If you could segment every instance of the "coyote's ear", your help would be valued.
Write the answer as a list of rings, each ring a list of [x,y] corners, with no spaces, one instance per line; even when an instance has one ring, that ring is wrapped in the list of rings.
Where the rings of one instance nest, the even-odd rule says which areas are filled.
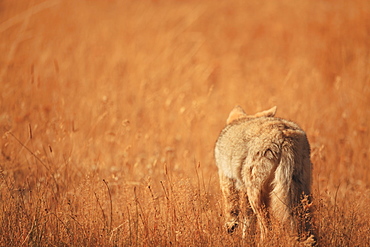
[[[229,124],[233,121],[239,119],[247,117],[246,113],[244,111],[241,107],[237,105],[237,106],[234,107],[232,111],[231,111],[227,120],[226,123]]]
[[[276,113],[277,107],[275,106],[271,108],[271,109],[257,113],[253,116],[256,117],[274,117]]]

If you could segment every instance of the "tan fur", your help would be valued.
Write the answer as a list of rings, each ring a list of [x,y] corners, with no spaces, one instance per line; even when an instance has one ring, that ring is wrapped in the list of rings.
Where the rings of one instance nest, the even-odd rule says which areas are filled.
[[[227,120],[227,125],[221,132],[215,146],[215,158],[219,171],[220,185],[223,193],[228,231],[232,233],[239,223],[240,199],[245,200],[247,211],[243,213],[246,230],[253,229],[257,220],[263,240],[267,236],[271,218],[275,219],[289,231],[299,235],[303,232],[310,233],[310,224],[299,219],[297,212],[304,208],[301,203],[302,195],[310,195],[311,177],[310,147],[305,132],[296,124],[290,121],[274,117],[276,110],[276,106],[270,109],[251,116],[246,114],[240,106],[236,106],[231,112]]]

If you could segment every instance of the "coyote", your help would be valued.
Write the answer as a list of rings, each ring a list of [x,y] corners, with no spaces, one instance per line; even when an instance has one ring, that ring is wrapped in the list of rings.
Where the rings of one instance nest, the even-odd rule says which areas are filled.
[[[296,124],[290,121],[274,117],[276,112],[276,106],[268,110],[252,115],[247,115],[240,106],[236,106],[230,113],[226,123],[226,127],[221,131],[215,146],[215,160],[219,170],[220,186],[224,197],[226,224],[229,233],[233,232],[239,224],[240,200],[241,195],[245,205],[243,237],[247,231],[253,231],[255,223],[258,222],[262,241],[266,237],[273,218],[283,227],[295,235],[300,236],[304,233],[311,234],[310,217],[308,212],[311,204],[308,198],[310,194],[312,166],[310,160],[310,147],[305,132]]]

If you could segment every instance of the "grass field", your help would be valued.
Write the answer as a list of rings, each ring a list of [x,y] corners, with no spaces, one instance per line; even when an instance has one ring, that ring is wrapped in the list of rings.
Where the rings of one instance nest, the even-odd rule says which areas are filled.
[[[240,246],[244,244],[240,230],[231,236],[226,233],[217,171],[213,157],[214,143],[231,109],[238,103],[250,114],[273,107],[278,106],[277,116],[295,121],[306,131],[311,145],[315,223],[320,246],[369,246],[370,242],[370,7],[370,1],[291,1],[243,1],[148,0],[128,1],[18,1],[0,1],[0,246]],[[294,242],[274,228],[264,246],[295,246]]]

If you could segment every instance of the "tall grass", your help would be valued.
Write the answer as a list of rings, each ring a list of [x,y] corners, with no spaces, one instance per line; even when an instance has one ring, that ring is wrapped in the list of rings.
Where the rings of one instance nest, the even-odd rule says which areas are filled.
[[[315,224],[320,246],[368,246],[370,242],[370,219],[369,124],[370,120],[369,41],[369,3],[365,1],[226,1],[142,1],[1,1],[0,6],[0,92],[0,245],[5,246],[239,246],[258,243],[257,238],[242,239],[240,229],[232,235],[226,234],[217,171],[213,158],[213,145],[233,106],[240,103],[250,114],[277,105],[277,116],[295,121],[307,132],[312,151]],[[276,226],[265,244],[271,246],[292,246],[296,244]]]

